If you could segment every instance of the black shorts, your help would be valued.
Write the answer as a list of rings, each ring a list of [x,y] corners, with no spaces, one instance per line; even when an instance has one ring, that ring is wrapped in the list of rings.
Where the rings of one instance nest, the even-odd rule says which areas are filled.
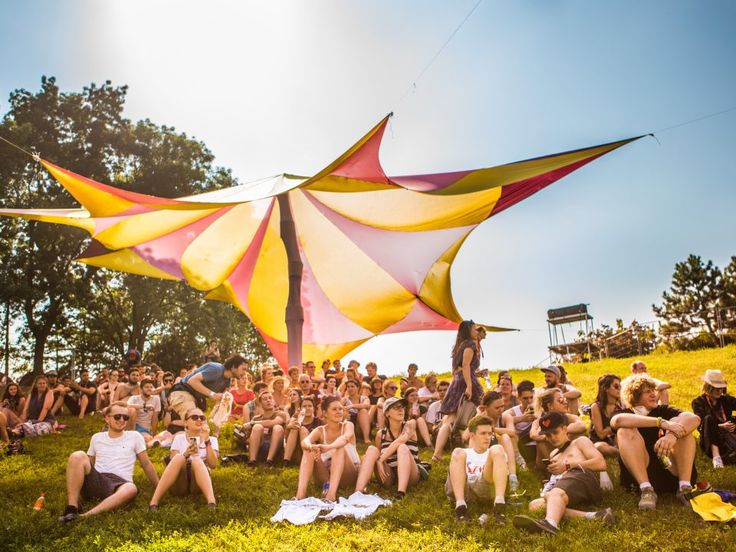
[[[108,473],[100,473],[93,466],[89,474],[85,476],[81,493],[83,497],[90,500],[94,499],[103,500],[113,494],[119,487],[129,482],[114,474]]]
[[[64,396],[64,404],[72,415],[77,416],[81,413],[81,406],[80,399],[69,395]],[[91,399],[87,405],[85,412],[87,414],[95,411],[96,406]]]
[[[569,470],[562,479],[558,480],[554,487],[561,489],[568,495],[568,502],[567,507],[573,508],[579,505],[588,503],[599,504],[602,500],[602,491],[600,485],[598,472],[575,467]]]

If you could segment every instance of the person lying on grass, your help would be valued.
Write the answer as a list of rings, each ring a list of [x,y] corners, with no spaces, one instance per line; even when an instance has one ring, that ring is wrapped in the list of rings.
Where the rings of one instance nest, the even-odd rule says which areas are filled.
[[[58,520],[62,523],[68,523],[80,516],[92,516],[122,506],[135,498],[138,490],[133,482],[133,468],[137,458],[153,487],[157,486],[159,481],[157,473],[146,452],[146,445],[140,433],[133,431],[124,431],[129,418],[126,406],[112,405],[103,410],[108,431],[93,434],[87,453],[76,451],[69,456],[66,470],[67,506]],[[102,501],[83,514],[79,514],[79,499],[80,495],[89,500],[97,499]]]
[[[518,491],[517,461],[519,461],[526,467],[525,462],[514,445],[516,438],[515,430],[513,426],[509,427],[504,427],[504,422],[502,417],[504,406],[504,399],[500,392],[496,391],[487,391],[484,395],[478,408],[478,414],[486,416],[492,421],[496,438],[498,442],[503,448],[506,454],[509,477],[509,489],[513,495]]]
[[[622,399],[628,409],[614,413],[610,426],[615,430],[620,455],[621,485],[625,488],[638,486],[641,493],[639,508],[643,510],[656,509],[657,493],[676,493],[677,499],[685,505],[690,505],[687,496],[697,478],[694,462],[697,444],[692,434],[701,421],[698,416],[670,406],[657,404],[657,383],[645,373],[626,378],[622,383]]]
[[[555,447],[550,456],[548,469],[552,476],[543,489],[541,498],[533,500],[529,505],[530,511],[545,511],[545,519],[537,519],[522,515],[515,516],[513,520],[514,526],[531,532],[557,534],[559,524],[563,517],[570,518],[600,519],[610,528],[615,522],[615,517],[610,508],[600,511],[583,512],[576,507],[588,503],[597,504],[601,503],[602,495],[598,473],[606,469],[606,460],[589,438],[582,436],[571,442],[568,435],[568,421],[564,413],[553,411],[545,414],[539,420],[542,434],[546,435],[551,446]]]
[[[405,421],[405,415],[407,404],[407,399],[389,398],[383,404],[385,428],[377,433],[375,440],[375,446],[371,445],[367,450],[362,460],[355,489],[364,493],[371,476],[375,472],[377,481],[385,488],[390,488],[397,484],[396,500],[403,499],[406,494],[408,487],[417,484],[421,477],[419,463],[416,421],[412,419]]]
[[[575,438],[586,433],[587,428],[584,422],[582,422],[578,416],[568,412],[567,400],[559,389],[547,389],[544,388],[535,390],[534,407],[535,413],[538,419],[533,422],[530,431],[530,437],[537,443],[536,447],[537,451],[536,468],[546,474],[546,469],[545,460],[549,458],[549,454],[553,448],[549,442],[546,434],[540,432],[539,417],[548,412],[555,411],[565,414],[568,422],[567,432],[571,439]]]
[[[590,413],[591,422],[590,429],[590,437],[596,447],[605,457],[618,458],[619,454],[613,429],[610,424],[611,417],[615,411],[622,410],[623,406],[620,400],[621,390],[621,381],[619,377],[613,374],[605,374],[598,379],[598,389],[596,401],[592,403]],[[613,485],[607,471],[600,471],[601,488],[605,491],[612,490]]]
[[[206,421],[206,417],[200,409],[194,408],[187,412],[185,416],[185,430],[176,434],[171,445],[169,462],[164,471],[149,504],[149,510],[153,511],[157,510],[163,496],[170,490],[172,495],[179,496],[202,492],[209,508],[215,509],[216,504],[210,472],[217,465],[219,450],[217,437],[210,435],[210,428]]]
[[[506,453],[503,448],[497,441],[492,420],[485,416],[475,416],[468,422],[469,448],[455,448],[452,453],[447,479],[445,485],[445,493],[451,500],[455,500],[454,516],[457,521],[467,522],[469,517],[466,499],[474,498],[485,501],[490,499],[492,484],[495,492],[493,507],[493,515],[496,522],[500,524],[505,523],[505,494],[508,470]]]
[[[308,483],[313,476],[317,486],[321,488],[327,482],[328,484],[324,499],[335,502],[339,486],[352,488],[355,484],[360,466],[360,457],[357,451],[353,424],[349,421],[344,421],[344,408],[338,397],[326,397],[321,404],[325,423],[312,431],[302,441],[303,454],[300,466],[296,499],[306,498]]]

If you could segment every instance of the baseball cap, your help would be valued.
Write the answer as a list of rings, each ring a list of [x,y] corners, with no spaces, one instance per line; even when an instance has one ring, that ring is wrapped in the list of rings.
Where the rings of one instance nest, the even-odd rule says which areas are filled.
[[[552,411],[541,416],[539,421],[540,431],[541,434],[548,434],[559,427],[567,425],[567,417],[562,413],[556,411]]]
[[[391,397],[384,401],[383,406],[383,413],[387,412],[391,408],[398,403],[402,404],[406,408],[408,403],[407,403],[406,399],[397,398],[395,397]]]
[[[561,377],[560,367],[555,365],[551,365],[546,367],[541,368],[542,373],[543,372],[550,372],[555,374],[558,378]]]

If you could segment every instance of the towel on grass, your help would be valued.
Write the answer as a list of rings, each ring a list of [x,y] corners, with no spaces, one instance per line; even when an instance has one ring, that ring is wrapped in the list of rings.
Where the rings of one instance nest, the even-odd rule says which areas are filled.
[[[312,497],[301,499],[283,500],[277,513],[271,518],[272,522],[288,521],[295,525],[302,525],[314,522],[321,511],[328,511],[328,513],[319,517],[330,520],[342,516],[363,519],[371,515],[381,506],[391,505],[391,501],[383,499],[376,495],[368,495],[358,492],[347,498],[340,497],[336,503],[326,501]]]

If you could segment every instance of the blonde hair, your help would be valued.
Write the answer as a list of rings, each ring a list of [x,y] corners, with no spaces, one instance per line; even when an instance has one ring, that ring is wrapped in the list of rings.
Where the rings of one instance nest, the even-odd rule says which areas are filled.
[[[283,383],[283,387],[282,392],[286,391],[289,385],[289,381],[286,377],[282,376],[275,376],[272,380],[269,386],[270,391],[273,392],[275,387],[275,384],[280,381]]]
[[[562,391],[558,388],[552,388],[550,389],[538,389],[535,393],[533,401],[535,415],[538,419],[544,413],[549,411],[549,407],[555,398],[555,394]]]
[[[622,381],[621,397],[625,406],[630,408],[638,403],[643,393],[647,388],[656,389],[656,381],[646,373],[629,376]]]

